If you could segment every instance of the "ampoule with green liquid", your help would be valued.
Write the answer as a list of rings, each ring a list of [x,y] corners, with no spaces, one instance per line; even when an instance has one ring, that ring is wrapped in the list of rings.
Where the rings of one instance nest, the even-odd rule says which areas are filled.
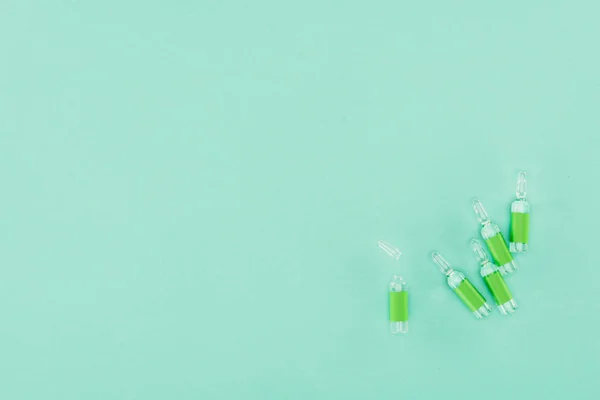
[[[438,253],[434,252],[432,256],[433,261],[437,264],[443,274],[444,273],[447,277],[447,282],[457,295],[475,316],[476,318],[481,319],[487,317],[491,312],[491,308],[481,294],[465,276],[464,274],[451,268],[450,264]]]
[[[514,313],[518,307],[503,277],[499,271],[497,266],[490,262],[486,251],[482,243],[475,239],[471,240],[471,247],[479,264],[481,265],[480,273],[500,312],[505,315]]]
[[[408,294],[406,282],[400,274],[401,270],[398,274],[394,274],[391,279],[389,285],[389,312],[390,332],[395,335],[408,333]],[[378,244],[381,249],[385,251],[388,255],[398,261],[402,253],[397,248],[385,241],[379,241]]]
[[[528,250],[529,227],[531,207],[526,198],[527,190],[526,172],[520,171],[517,178],[516,200],[511,204],[511,208],[510,243],[510,252],[524,252]]]
[[[497,224],[491,221],[487,213],[482,204],[479,200],[475,199],[473,202],[473,208],[478,220],[482,226],[481,231],[481,235],[485,242],[492,256],[494,262],[498,267],[502,275],[505,275],[514,272],[517,268],[516,264],[505,240]]]

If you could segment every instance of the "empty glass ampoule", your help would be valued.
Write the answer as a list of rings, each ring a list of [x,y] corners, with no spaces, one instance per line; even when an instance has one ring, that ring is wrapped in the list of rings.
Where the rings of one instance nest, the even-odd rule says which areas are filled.
[[[405,281],[403,279],[401,275],[393,275],[389,285],[389,310],[390,332],[393,334],[404,334],[408,332],[408,294]],[[402,253],[395,247],[384,241],[379,241],[379,247],[397,261]]]
[[[518,307],[500,272],[498,271],[498,267],[489,261],[486,251],[482,243],[475,239],[471,240],[471,246],[477,260],[481,266],[480,273],[498,308],[502,314],[510,314],[516,311],[517,307]]]
[[[479,200],[473,200],[473,207],[478,220],[482,226],[481,231],[481,235],[485,241],[492,256],[494,263],[498,266],[500,271],[503,275],[514,272],[517,267],[512,255],[509,250],[508,246],[497,224],[493,223],[490,219],[482,204]]]
[[[462,301],[478,319],[486,317],[490,314],[491,310],[485,299],[481,294],[463,274],[451,268],[448,262],[438,253],[433,252],[432,257],[433,261],[438,265],[442,273],[446,274],[448,284],[455,292]]]
[[[523,252],[528,250],[529,225],[531,208],[530,205],[526,199],[526,192],[527,188],[526,175],[525,171],[519,171],[517,178],[517,184],[516,195],[517,199],[511,205],[511,219],[510,234],[509,238],[510,242],[510,252]]]

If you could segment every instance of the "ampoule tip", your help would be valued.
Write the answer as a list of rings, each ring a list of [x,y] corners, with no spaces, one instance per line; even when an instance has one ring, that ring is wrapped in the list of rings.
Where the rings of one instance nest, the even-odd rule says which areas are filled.
[[[434,251],[431,255],[434,262],[440,268],[441,272],[447,275],[451,273],[453,271],[448,262],[442,257],[440,253]]]
[[[526,172],[524,171],[519,171],[517,176],[517,180],[516,197],[519,199],[524,199],[526,198],[527,186],[527,179]]]
[[[483,264],[489,261],[487,253],[481,242],[476,239],[472,239],[471,242],[471,247],[474,253],[477,260],[480,264]]]
[[[383,250],[391,257],[398,260],[402,253],[401,253],[399,249],[395,247],[386,241],[381,240],[378,242],[378,246]]]
[[[484,224],[490,221],[489,217],[483,205],[480,200],[476,199],[474,199],[472,203],[472,205],[478,220],[481,224]]]

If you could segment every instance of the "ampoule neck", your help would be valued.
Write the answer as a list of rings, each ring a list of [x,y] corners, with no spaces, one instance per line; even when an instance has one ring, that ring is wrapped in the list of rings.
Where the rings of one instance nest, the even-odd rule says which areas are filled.
[[[401,275],[393,275],[390,281],[390,290],[393,291],[402,291],[406,288],[406,283]]]

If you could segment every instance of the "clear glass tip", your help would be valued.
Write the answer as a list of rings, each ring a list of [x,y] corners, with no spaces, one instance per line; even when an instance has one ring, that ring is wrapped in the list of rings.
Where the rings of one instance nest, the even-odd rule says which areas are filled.
[[[479,222],[483,225],[491,221],[482,203],[478,199],[474,199],[472,204],[476,215]]]
[[[441,271],[443,273],[446,275],[450,275],[453,271],[453,270],[448,262],[442,257],[440,253],[434,252],[433,251],[432,256],[433,261],[437,264]]]
[[[516,195],[517,199],[524,199],[526,198],[527,190],[527,181],[526,172],[524,171],[519,171],[517,177],[517,182]]]
[[[378,246],[383,250],[391,257],[397,260],[401,255],[402,254],[399,250],[399,249],[395,247],[386,241],[381,240],[378,242]]]
[[[482,265],[483,265],[489,262],[489,259],[486,251],[481,242],[475,239],[471,239],[471,247],[473,251],[478,262]]]

